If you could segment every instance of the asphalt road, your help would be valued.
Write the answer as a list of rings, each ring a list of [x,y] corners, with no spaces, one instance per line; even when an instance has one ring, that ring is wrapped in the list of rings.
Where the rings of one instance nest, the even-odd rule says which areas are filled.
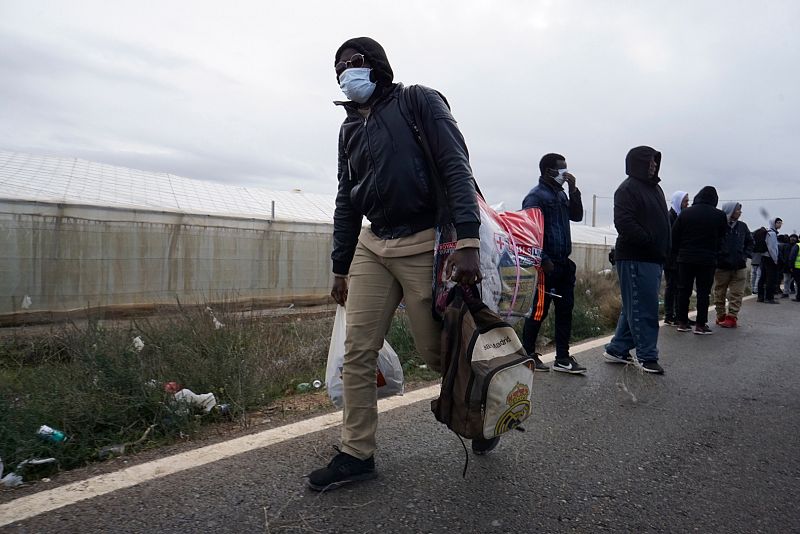
[[[659,343],[665,376],[645,375],[634,369],[603,363],[601,348],[574,355],[590,369],[585,377],[551,373],[536,375],[534,412],[523,433],[514,432],[488,457],[471,457],[466,478],[461,477],[465,454],[457,438],[434,420],[427,400],[380,415],[379,453],[375,456],[380,478],[323,494],[306,490],[301,476],[327,462],[338,437],[338,428],[329,429],[91,499],[0,528],[3,532],[152,532],[165,533],[232,532],[759,532],[800,532],[800,349],[800,303],[783,301],[775,307],[748,300],[740,316],[740,328],[733,330],[714,329],[714,336],[698,336],[662,326]]]

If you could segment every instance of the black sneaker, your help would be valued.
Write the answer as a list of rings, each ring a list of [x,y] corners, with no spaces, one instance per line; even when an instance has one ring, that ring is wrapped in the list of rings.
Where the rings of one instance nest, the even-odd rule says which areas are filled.
[[[603,355],[606,361],[610,363],[627,364],[633,363],[633,360],[629,352],[624,355],[617,355],[607,352],[609,351],[604,351]]]
[[[649,373],[658,374],[664,374],[664,369],[659,365],[658,361],[653,360],[649,361],[642,362],[641,366],[642,370]]]
[[[331,461],[327,467],[316,470],[309,474],[307,478],[307,484],[313,491],[330,491],[352,482],[374,479],[377,475],[374,465],[374,456],[366,460],[361,460],[343,452],[339,452]]]
[[[688,322],[682,322],[678,323],[676,331],[680,332],[687,332],[691,330],[691,327]]]
[[[530,355],[530,356],[534,361],[535,365],[534,372],[548,372],[550,369],[550,367],[543,363],[541,359],[542,354],[537,352]]]
[[[677,325],[677,321],[673,318],[665,318],[664,320],[664,324],[670,326],[675,326]]]
[[[479,438],[473,439],[471,445],[473,453],[477,455],[486,455],[491,451],[496,448],[500,440],[499,436],[494,438],[488,439]]]
[[[561,359],[557,358],[554,363],[552,367],[554,371],[563,372],[573,374],[582,374],[586,372],[586,368],[579,365],[574,358],[570,356],[566,358]]]
[[[709,328],[707,324],[696,324],[693,333],[699,335],[709,335],[713,334],[713,331]]]
[[[766,300],[765,303],[770,304],[779,304],[779,302],[773,299],[769,300]]]

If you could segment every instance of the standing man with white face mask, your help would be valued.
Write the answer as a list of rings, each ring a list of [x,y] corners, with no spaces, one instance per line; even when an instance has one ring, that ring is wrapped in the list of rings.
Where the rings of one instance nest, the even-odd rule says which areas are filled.
[[[576,178],[568,171],[564,155],[548,153],[539,162],[540,174],[539,182],[528,194],[523,201],[522,208],[538,208],[542,211],[544,226],[544,238],[542,254],[542,271],[534,298],[534,306],[531,317],[526,319],[523,332],[523,348],[535,359],[537,372],[550,370],[540,359],[541,354],[535,352],[536,342],[541,325],[548,313],[551,301],[555,303],[555,332],[556,354],[553,370],[573,374],[583,374],[586,370],[569,353],[573,309],[576,265],[569,258],[571,251],[570,221],[580,222],[583,217],[581,194],[576,185]],[[569,195],[563,190],[564,182],[568,183]]]
[[[336,51],[334,69],[341,89],[350,101],[337,103],[347,112],[339,133],[338,188],[334,218],[332,265],[334,281],[331,295],[339,305],[346,305],[347,324],[343,370],[344,402],[340,451],[327,466],[308,475],[308,486],[315,491],[330,490],[352,482],[374,478],[377,422],[376,359],[398,304],[404,299],[416,348],[431,369],[441,371],[441,325],[432,318],[432,296],[435,226],[448,221],[455,226],[458,241],[450,263],[452,280],[465,285],[480,282],[479,237],[480,218],[475,186],[465,142],[444,98],[437,91],[421,86],[404,87],[393,82],[393,73],[383,48],[373,39],[362,37],[348,40]],[[423,132],[436,172],[430,168],[427,157],[408,123],[411,110],[420,120],[419,129]],[[498,444],[496,439],[472,441],[475,454],[486,454]],[[371,226],[362,229],[362,217],[368,218]],[[441,191],[447,196],[439,201],[437,191]],[[407,93],[414,108],[407,108]]]

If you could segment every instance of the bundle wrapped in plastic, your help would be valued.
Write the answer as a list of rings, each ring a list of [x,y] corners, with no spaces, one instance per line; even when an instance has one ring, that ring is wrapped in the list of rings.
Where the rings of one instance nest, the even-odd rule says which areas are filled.
[[[513,212],[496,213],[482,198],[478,197],[481,218],[480,237],[480,262],[483,279],[479,286],[483,302],[512,325],[519,319],[531,316],[534,295],[539,278],[543,237],[543,218],[540,209],[534,208]],[[446,307],[447,292],[454,285],[445,269],[447,259],[456,249],[456,234],[453,225],[437,226],[433,280],[434,314],[441,318]]]

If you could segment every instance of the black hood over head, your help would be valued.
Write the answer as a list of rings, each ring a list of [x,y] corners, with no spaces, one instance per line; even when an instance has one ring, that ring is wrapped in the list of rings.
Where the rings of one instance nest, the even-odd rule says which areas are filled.
[[[626,157],[626,174],[631,177],[646,181],[651,181],[656,184],[660,181],[659,174],[661,159],[661,153],[648,146],[640,146],[634,148],[629,151]],[[652,178],[648,177],[649,165],[651,159],[655,159],[656,165],[656,172]]]
[[[702,204],[711,205],[712,207],[716,207],[718,203],[718,194],[716,190],[713,186],[705,186],[696,195],[693,200],[693,205]]]
[[[372,79],[380,85],[387,86],[393,82],[393,72],[383,47],[376,41],[368,37],[358,37],[349,39],[346,41],[337,49],[334,60],[334,65],[339,61],[339,57],[342,51],[348,48],[354,49],[365,56],[372,69]]]

